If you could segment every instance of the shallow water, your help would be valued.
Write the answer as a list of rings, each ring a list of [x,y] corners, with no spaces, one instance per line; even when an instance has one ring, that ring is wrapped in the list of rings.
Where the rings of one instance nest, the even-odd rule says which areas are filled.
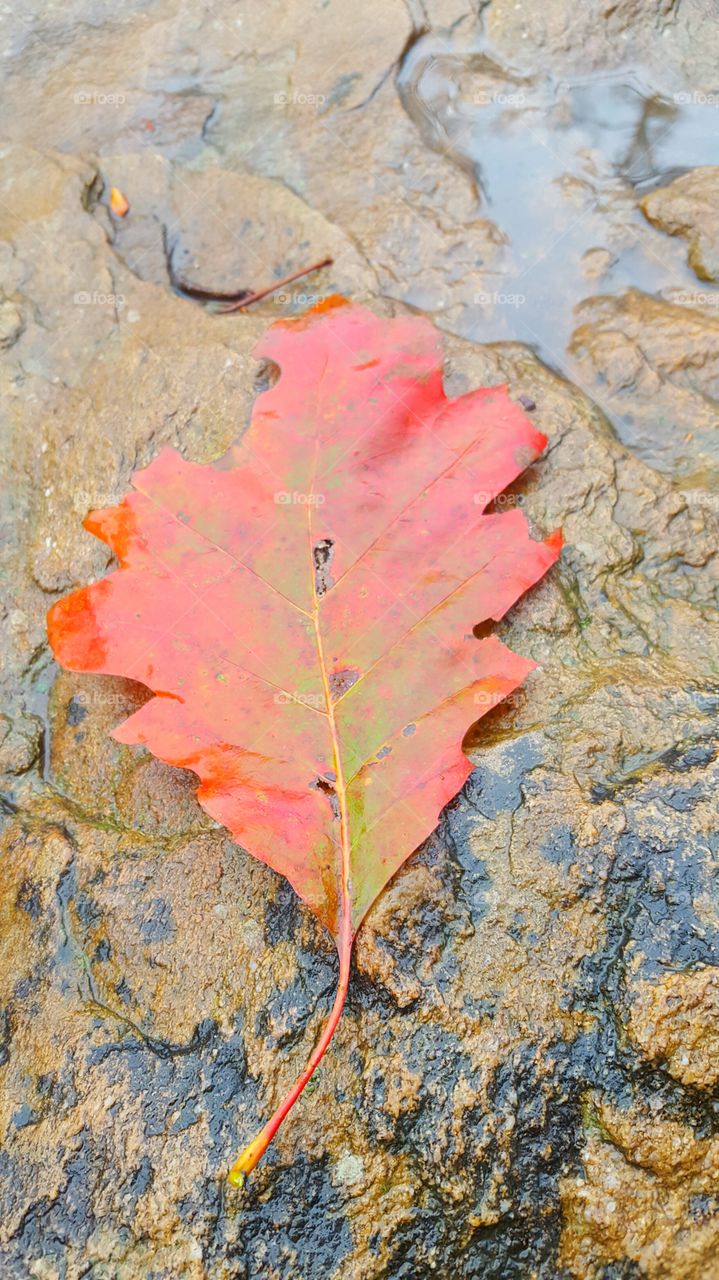
[[[636,202],[639,196],[696,166],[719,164],[719,94],[656,91],[641,68],[631,67],[572,78],[514,76],[481,51],[452,52],[452,38],[428,34],[418,40],[403,63],[397,82],[403,103],[428,144],[452,158],[476,183],[479,212],[499,225],[506,247],[494,287],[467,300],[457,328],[475,341],[516,340],[529,344],[550,365],[576,378],[567,349],[578,303],[596,294],[617,294],[630,287],[661,296],[680,289],[688,304],[719,307],[719,288],[700,285],[686,263],[685,246],[649,231]]]

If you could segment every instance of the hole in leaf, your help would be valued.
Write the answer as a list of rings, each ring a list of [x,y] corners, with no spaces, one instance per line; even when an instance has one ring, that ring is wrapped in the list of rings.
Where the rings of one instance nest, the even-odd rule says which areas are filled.
[[[326,538],[317,543],[313,549],[313,555],[315,571],[315,591],[318,598],[322,597],[333,585],[333,579],[331,573],[331,567],[334,551],[334,543],[332,539]]]
[[[340,817],[339,800],[334,785],[324,776],[318,776],[309,784],[312,789],[320,790],[329,797],[333,815],[338,821]]]
[[[258,395],[272,388],[278,381],[280,374],[280,369],[276,362],[269,360],[265,360],[261,365],[254,379],[254,391]]]

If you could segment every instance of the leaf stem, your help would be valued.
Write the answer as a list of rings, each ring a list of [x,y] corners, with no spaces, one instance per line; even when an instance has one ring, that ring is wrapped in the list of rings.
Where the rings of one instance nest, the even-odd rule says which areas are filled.
[[[339,1021],[345,1002],[348,988],[352,942],[351,933],[343,930],[338,946],[340,965],[338,986],[333,1006],[326,1024],[306,1067],[267,1123],[242,1152],[231,1168],[228,1177],[233,1186],[241,1188],[267,1149],[285,1118],[309,1081],[327,1049]]]

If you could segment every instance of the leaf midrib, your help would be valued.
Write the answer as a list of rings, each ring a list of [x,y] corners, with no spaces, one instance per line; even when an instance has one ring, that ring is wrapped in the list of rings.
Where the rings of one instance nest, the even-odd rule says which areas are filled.
[[[341,916],[338,922],[337,942],[340,959],[348,954],[353,935],[352,924],[351,836],[342,753],[334,712],[334,707],[325,657],[321,629],[315,569],[313,524],[314,494],[319,456],[319,438],[316,433],[312,473],[307,506],[308,548],[308,561],[313,604],[312,617],[320,672],[323,686],[334,759],[335,787],[340,816]],[[328,353],[323,369],[317,381],[315,421],[320,422],[319,406],[324,376],[329,363]]]

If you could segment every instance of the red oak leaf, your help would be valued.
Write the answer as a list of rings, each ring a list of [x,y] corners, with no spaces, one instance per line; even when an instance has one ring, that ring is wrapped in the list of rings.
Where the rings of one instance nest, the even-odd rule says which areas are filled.
[[[298,319],[277,321],[256,351],[279,366],[282,375],[257,401],[249,430],[224,458],[212,465],[193,465],[168,448],[133,478],[134,491],[116,508],[90,513],[84,525],[113,549],[120,570],[55,604],[49,614],[49,637],[58,662],[73,671],[110,673],[143,682],[156,695],[113,733],[121,743],[142,744],[162,760],[199,775],[198,801],[253,855],[283,875],[334,937],[339,956],[339,984],[333,1011],[305,1070],[277,1110],[232,1168],[231,1179],[240,1185],[260,1158],[327,1048],[345,1000],[355,932],[381,889],[429,833],[472,769],[461,742],[471,724],[518,685],[535,664],[511,652],[496,637],[476,638],[475,626],[501,617],[558,557],[562,536],[532,541],[522,511],[486,512],[488,506],[542,451],[547,441],[509,398],[505,387],[482,388],[452,400],[443,393],[440,335],[426,320],[410,317],[387,320],[335,298]]]

